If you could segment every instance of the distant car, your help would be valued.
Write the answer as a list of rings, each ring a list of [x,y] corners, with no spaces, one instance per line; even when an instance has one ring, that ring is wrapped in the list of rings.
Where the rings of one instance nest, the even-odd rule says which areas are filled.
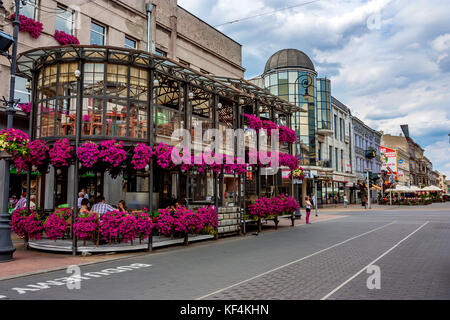
[[[448,194],[447,194],[443,196],[443,200],[446,201],[450,201],[450,195]]]

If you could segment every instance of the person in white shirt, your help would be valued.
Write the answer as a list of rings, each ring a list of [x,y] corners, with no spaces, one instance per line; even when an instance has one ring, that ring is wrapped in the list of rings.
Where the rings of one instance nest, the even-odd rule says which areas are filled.
[[[79,192],[78,205],[78,209],[80,209],[82,205],[81,203],[84,198],[85,200],[85,196],[83,192]]]
[[[35,201],[36,203],[36,197],[35,195],[31,195],[30,198],[30,210],[36,210],[36,206]]]

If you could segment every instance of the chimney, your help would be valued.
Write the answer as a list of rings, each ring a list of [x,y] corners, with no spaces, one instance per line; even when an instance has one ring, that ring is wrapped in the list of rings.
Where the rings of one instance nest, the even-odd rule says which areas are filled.
[[[407,125],[402,125],[400,126],[402,130],[405,137],[408,138],[409,138],[409,125],[405,124]]]

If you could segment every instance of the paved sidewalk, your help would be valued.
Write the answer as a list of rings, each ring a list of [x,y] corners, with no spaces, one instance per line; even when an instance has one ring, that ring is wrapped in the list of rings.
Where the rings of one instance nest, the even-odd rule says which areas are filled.
[[[145,254],[145,252],[138,253],[106,254],[87,256],[74,256],[61,253],[55,253],[43,252],[35,250],[26,250],[23,240],[12,234],[13,243],[16,249],[13,262],[0,263],[0,280],[2,280],[21,275],[21,276],[57,270],[72,265],[79,265],[95,263],[123,258],[125,257],[141,255]]]

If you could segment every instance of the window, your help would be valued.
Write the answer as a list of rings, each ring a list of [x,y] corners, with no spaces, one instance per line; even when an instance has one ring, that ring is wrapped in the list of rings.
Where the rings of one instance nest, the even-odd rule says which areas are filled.
[[[137,41],[132,39],[128,37],[125,37],[125,42],[124,47],[126,48],[133,49],[137,49]]]
[[[90,45],[105,45],[105,27],[102,26],[94,22],[91,22]]]
[[[337,117],[338,116],[334,115],[334,136],[336,140],[338,138],[337,129]]]
[[[332,168],[333,158],[333,151],[332,146],[329,146],[329,165],[330,163],[329,167]]]
[[[187,62],[181,59],[179,59],[179,63],[186,67],[190,67],[190,63]]]
[[[25,104],[29,102],[30,100],[31,95],[30,91],[26,88],[27,83],[27,79],[20,77],[16,76],[15,95],[15,99],[20,99],[20,104]]]
[[[339,119],[340,125],[340,140],[343,141],[343,119],[341,118]]]
[[[318,144],[318,160],[321,161],[322,159],[322,144],[320,141]]]
[[[338,170],[339,163],[338,158],[338,150],[339,149],[335,148],[335,153],[336,164],[335,166],[337,172]]]
[[[28,0],[26,5],[20,10],[20,14],[33,19],[37,20],[38,16],[38,8],[39,4],[38,0]]]
[[[55,29],[59,31],[62,31],[70,35],[74,34],[73,33],[73,11],[62,6],[58,5],[57,9],[56,10],[56,24]]]
[[[163,57],[167,57],[167,53],[165,51],[158,49],[156,49],[155,52],[155,54]]]
[[[344,158],[344,153],[342,149],[341,152],[341,160],[340,158],[341,164],[341,172],[344,172],[344,164],[343,166]]]

